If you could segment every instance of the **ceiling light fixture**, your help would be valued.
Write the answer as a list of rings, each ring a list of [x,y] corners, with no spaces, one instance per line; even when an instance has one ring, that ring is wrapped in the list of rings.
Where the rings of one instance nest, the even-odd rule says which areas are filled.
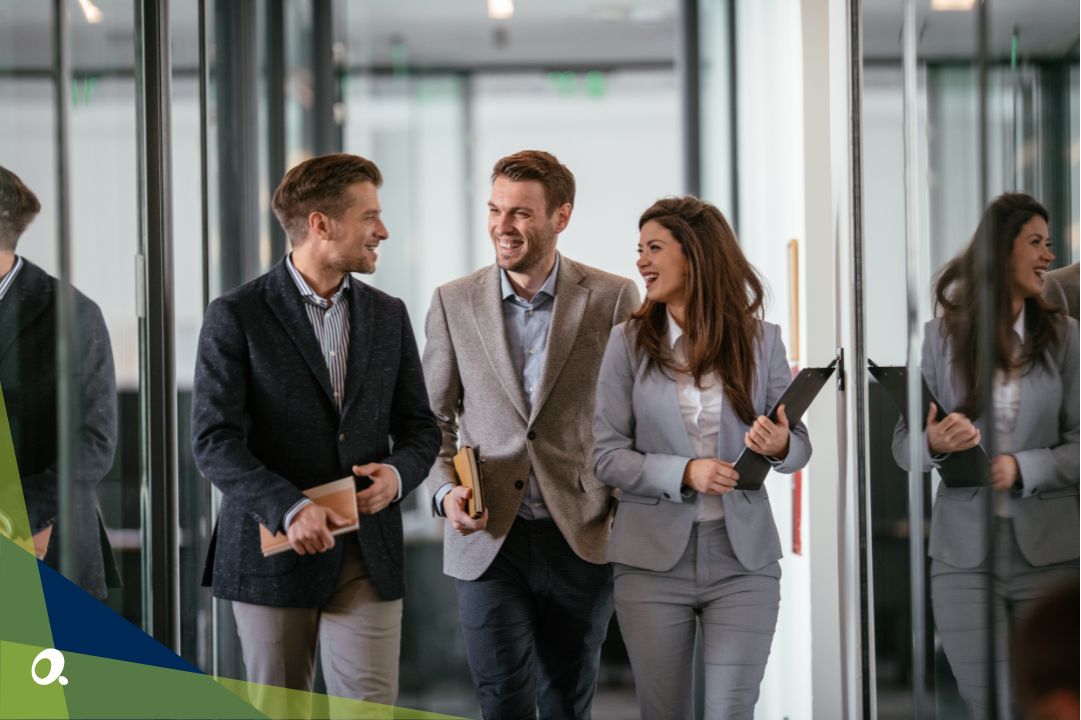
[[[91,24],[95,24],[100,23],[103,18],[103,12],[90,0],[78,0],[78,3],[84,15],[87,22]]]
[[[507,19],[513,16],[514,12],[514,0],[488,0],[488,16],[492,19]]]
[[[931,9],[934,11],[970,11],[974,6],[976,0],[931,0]]]

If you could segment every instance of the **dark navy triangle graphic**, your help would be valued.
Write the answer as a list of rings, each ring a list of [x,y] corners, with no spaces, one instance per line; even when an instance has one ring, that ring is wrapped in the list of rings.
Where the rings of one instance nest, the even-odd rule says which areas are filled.
[[[54,647],[59,650],[195,673],[202,672],[182,658],[44,563],[39,561],[38,566],[53,637]]]

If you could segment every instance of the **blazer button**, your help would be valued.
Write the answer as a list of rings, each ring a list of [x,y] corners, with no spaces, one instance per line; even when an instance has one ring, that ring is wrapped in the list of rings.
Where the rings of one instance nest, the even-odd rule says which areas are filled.
[[[345,433],[341,433],[339,436],[339,442],[344,442],[346,438],[346,434]]]
[[[536,433],[532,430],[527,433],[527,438],[530,440],[534,440],[536,437]]]
[[[521,480],[519,480],[515,482],[515,488],[518,489],[522,489],[524,486],[524,482]]]

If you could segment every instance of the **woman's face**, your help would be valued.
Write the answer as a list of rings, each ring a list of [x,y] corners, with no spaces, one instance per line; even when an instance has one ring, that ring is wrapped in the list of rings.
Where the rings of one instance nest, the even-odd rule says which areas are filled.
[[[1023,226],[1013,242],[1009,265],[1011,294],[1015,300],[1040,295],[1044,288],[1044,277],[1055,257],[1050,248],[1048,225],[1042,217],[1035,215]]]
[[[657,222],[651,220],[642,226],[638,248],[639,257],[637,267],[645,282],[646,294],[647,299],[671,305],[683,305],[685,301],[688,269],[688,263],[681,246],[669,230]]]

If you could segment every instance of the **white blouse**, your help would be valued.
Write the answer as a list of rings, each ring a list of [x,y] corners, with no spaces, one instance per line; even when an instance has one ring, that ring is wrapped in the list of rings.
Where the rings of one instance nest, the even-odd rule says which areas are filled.
[[[703,389],[697,386],[692,375],[688,373],[675,373],[678,403],[696,459],[717,457],[720,420],[724,400],[723,385],[713,372],[702,377]],[[723,496],[698,493],[696,497],[696,523],[720,519],[724,516]],[[669,312],[667,338],[675,362],[686,365],[688,340]]]

